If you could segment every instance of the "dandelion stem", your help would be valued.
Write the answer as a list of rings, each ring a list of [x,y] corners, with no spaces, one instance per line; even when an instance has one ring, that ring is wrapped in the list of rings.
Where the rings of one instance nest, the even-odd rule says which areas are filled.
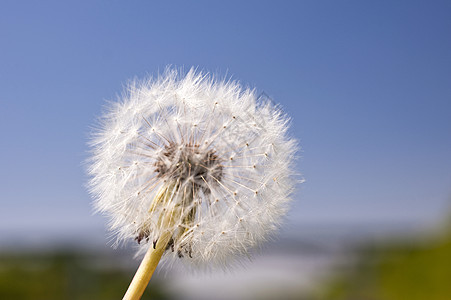
[[[180,209],[173,207],[170,211],[166,210],[166,213],[160,217],[160,225],[162,226],[163,230],[156,243],[155,247],[150,246],[135,275],[126,293],[123,298],[123,300],[139,300],[147,286],[161,258],[164,253],[173,234],[174,224],[180,213]],[[154,210],[156,206],[166,206],[168,201],[173,197],[176,187],[176,183],[172,183],[162,188],[153,201],[150,211]]]
[[[161,258],[172,235],[173,234],[167,230],[158,240],[155,249],[151,246],[150,246],[133,279],[126,293],[123,298],[123,300],[136,300],[140,299],[158,264]]]
[[[159,238],[154,250],[154,248],[151,245],[149,248],[135,275],[124,297],[123,300],[136,300],[140,299],[146,288],[149,281],[158,265],[162,256],[171,237],[172,233],[166,232]]]

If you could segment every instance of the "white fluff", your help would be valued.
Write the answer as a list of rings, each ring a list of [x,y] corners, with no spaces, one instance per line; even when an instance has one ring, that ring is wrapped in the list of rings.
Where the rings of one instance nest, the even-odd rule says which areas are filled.
[[[179,257],[196,265],[225,264],[237,254],[246,254],[249,249],[257,245],[275,231],[286,212],[295,181],[293,175],[296,141],[287,136],[288,119],[279,109],[270,103],[259,103],[253,90],[244,89],[236,82],[217,81],[208,75],[191,69],[185,76],[174,70],[167,70],[163,76],[143,82],[132,82],[120,102],[110,105],[91,141],[92,156],[89,162],[90,186],[96,210],[105,214],[110,218],[111,229],[117,233],[118,241],[137,239],[143,252],[156,241],[164,229],[175,233],[164,257]],[[177,217],[171,228],[164,227],[160,219],[168,210]],[[160,202],[156,202],[158,192],[165,195]]]

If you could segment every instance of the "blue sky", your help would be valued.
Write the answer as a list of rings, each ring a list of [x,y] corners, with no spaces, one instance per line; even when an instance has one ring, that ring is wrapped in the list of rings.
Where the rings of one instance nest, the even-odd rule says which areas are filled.
[[[242,84],[265,92],[293,118],[291,134],[298,138],[303,148],[297,168],[307,180],[299,189],[289,220],[293,227],[307,223],[321,224],[406,223],[431,223],[451,209],[451,3],[447,1],[278,1],[166,1],[38,1],[2,1],[0,5],[0,109],[1,159],[0,186],[1,196],[0,231],[34,235],[84,231],[102,229],[107,220],[92,214],[89,196],[83,186],[86,181],[82,162],[87,156],[87,137],[106,100],[114,100],[128,79],[156,74],[169,65],[188,68],[192,66],[240,80]]]

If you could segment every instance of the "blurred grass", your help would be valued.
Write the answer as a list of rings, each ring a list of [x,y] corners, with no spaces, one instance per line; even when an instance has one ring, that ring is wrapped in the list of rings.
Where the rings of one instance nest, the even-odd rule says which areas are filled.
[[[357,254],[357,263],[349,270],[344,270],[333,280],[326,287],[319,298],[333,300],[355,299],[370,300],[447,300],[451,299],[451,230],[435,239],[394,241],[387,243],[364,246]]]
[[[380,241],[370,244],[366,243],[355,252],[351,252],[352,263],[344,263],[322,287],[319,292],[312,295],[305,291],[296,295],[284,294],[277,295],[277,299],[369,300],[451,300],[451,229],[442,233],[410,239],[402,236],[396,239]],[[55,252],[27,253],[0,252],[0,299],[32,299],[41,300],[66,299],[70,300],[85,299],[121,299],[134,275],[134,270],[129,265],[129,260],[121,260],[121,253],[114,257],[98,253],[59,250]],[[169,295],[164,293],[158,278],[153,278],[142,299],[170,299]],[[255,290],[256,299],[260,299],[259,290]]]
[[[84,299],[121,299],[127,288],[133,276],[133,271],[128,271],[112,266],[116,264],[111,259],[111,264],[102,257],[74,252],[60,251],[54,253],[24,254],[4,253],[0,255],[0,299],[31,299],[40,300],[67,299],[71,300]],[[142,299],[169,299],[159,288],[158,282],[152,281],[151,292],[146,291]]]

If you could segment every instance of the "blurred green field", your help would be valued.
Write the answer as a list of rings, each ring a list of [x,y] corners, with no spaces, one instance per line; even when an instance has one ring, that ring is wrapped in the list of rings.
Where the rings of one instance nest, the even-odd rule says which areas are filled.
[[[0,255],[0,299],[30,299],[41,300],[66,299],[70,300],[87,299],[121,299],[128,286],[133,275],[133,271],[124,271],[117,267],[106,265],[99,256],[75,252],[60,251],[52,253],[30,254],[21,254],[5,253]],[[168,299],[161,291],[157,282],[152,281],[152,292],[146,291],[142,299]]]
[[[316,282],[317,287],[311,295],[301,291],[296,297],[280,294],[276,299],[334,300],[451,300],[451,230],[440,233],[409,238],[402,236],[372,243],[365,243],[354,252],[350,253],[352,261],[333,271],[326,281]],[[31,299],[42,300],[65,299],[73,300],[80,299],[121,299],[134,274],[133,266],[130,266],[130,256],[119,253],[111,254],[81,251],[82,252],[61,250],[55,251],[28,252],[17,254],[11,251],[0,253],[0,299]],[[163,289],[164,279],[157,277],[152,279],[150,287],[145,293],[142,299],[170,299],[172,295],[164,293],[169,289]],[[261,293],[255,289],[255,299],[260,299]]]
[[[402,239],[381,244],[365,245],[357,252],[357,263],[349,269],[342,270],[342,272],[325,286],[319,298],[331,300],[357,299],[370,300],[451,300],[451,230],[439,236],[414,239]]]

